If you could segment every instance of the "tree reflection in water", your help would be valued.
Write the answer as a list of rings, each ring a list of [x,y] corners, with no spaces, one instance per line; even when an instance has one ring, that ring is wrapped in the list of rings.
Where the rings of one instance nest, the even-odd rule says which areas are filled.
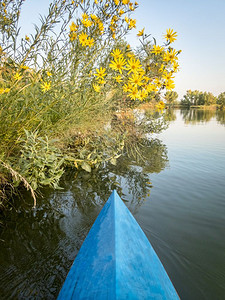
[[[90,173],[83,171],[67,171],[61,183],[63,190],[55,193],[54,202],[50,201],[52,206],[54,206],[59,213],[66,213],[72,209],[76,209],[83,214],[90,214],[90,210],[95,210],[97,206],[102,206],[108,198],[114,188],[116,190],[123,200],[129,202],[128,207],[133,210],[142,204],[152,187],[149,177],[150,173],[158,173],[166,167],[168,163],[167,150],[165,145],[158,139],[151,139],[143,138],[138,140],[138,155],[131,157],[126,153],[118,159],[116,166],[110,165],[95,169]],[[62,196],[67,194],[67,197]]]
[[[189,109],[180,109],[181,115],[186,124],[190,123],[193,124],[202,123],[206,123],[214,119],[216,119],[216,121],[222,125],[225,125],[225,111],[223,110],[208,109],[202,110],[204,109],[198,109],[193,108]]]

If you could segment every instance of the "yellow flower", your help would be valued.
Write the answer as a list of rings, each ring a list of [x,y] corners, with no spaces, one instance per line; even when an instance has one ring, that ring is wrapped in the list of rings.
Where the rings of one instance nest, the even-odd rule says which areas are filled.
[[[9,88],[3,89],[5,88],[0,88],[0,94],[8,93],[10,90]]]
[[[118,13],[119,15],[120,16],[124,14],[125,13],[123,9],[120,9]]]
[[[155,92],[159,91],[158,90],[158,87],[155,85],[153,85],[152,91]]]
[[[175,77],[171,75],[173,75],[170,71],[169,73],[165,71],[164,72],[162,76],[162,78],[166,80],[170,80],[171,79]]]
[[[137,87],[133,87],[130,91],[129,89],[130,94],[127,95],[133,100],[135,100],[138,96],[139,93]]]
[[[129,9],[132,11],[134,11],[134,8],[132,3],[130,1],[129,5]]]
[[[153,91],[154,91],[155,87],[153,84],[149,83],[146,87],[146,91],[149,93]]]
[[[95,4],[98,4],[98,0],[94,0]]]
[[[175,88],[175,84],[174,84],[173,80],[169,80],[167,81],[166,81],[165,85],[167,90],[171,90]]]
[[[21,65],[20,68],[24,70],[30,69],[29,68],[29,67],[25,65]]]
[[[122,2],[124,5],[129,4],[130,0],[122,0]]]
[[[73,21],[70,26],[70,31],[72,32],[76,32],[78,29],[78,25],[76,25]]]
[[[98,69],[96,69],[96,72],[98,73],[94,74],[94,75],[100,79],[103,79],[104,81],[104,77],[108,74],[105,73],[106,69],[101,67]]]
[[[43,84],[41,84],[41,88],[43,92],[44,92],[48,91],[51,87],[51,82],[43,82]]]
[[[90,17],[85,13],[83,13],[82,16],[83,19],[88,19]]]
[[[46,72],[47,76],[51,77],[52,75],[52,73],[48,71]]]
[[[122,70],[127,68],[125,67],[126,63],[126,60],[122,57],[117,58],[119,59],[115,59],[115,61],[111,61],[110,66],[109,64],[110,68],[112,68],[114,70],[119,71],[122,75]]]
[[[70,31],[69,38],[70,36],[70,41],[72,41],[76,40],[77,36],[77,33],[73,31],[71,33]]]
[[[119,19],[117,15],[114,15],[112,19],[114,22],[117,22]]]
[[[138,75],[140,74],[134,73],[136,74],[132,74],[130,78],[129,76],[129,79],[128,79],[131,84],[135,86],[139,86],[143,85],[142,80],[143,79],[142,76]]]
[[[119,75],[113,78],[117,81],[117,83],[123,82],[122,81],[122,77]]]
[[[17,72],[14,76],[13,76],[15,80],[19,81],[22,77],[22,75],[21,74]]]
[[[94,40],[95,39],[88,37],[86,41],[86,45],[90,47],[91,48],[94,44]]]
[[[96,23],[99,21],[98,17],[96,15],[92,14],[90,16],[92,20]]]
[[[177,68],[179,68],[179,64],[175,61],[174,60],[173,67],[173,71],[176,72],[180,69]]]
[[[167,32],[164,36],[169,43],[171,43],[176,40],[177,34],[177,32],[174,32],[173,29],[168,28],[170,29],[166,30],[166,32]]]
[[[159,101],[159,102],[156,106],[157,110],[159,110],[159,111],[164,109],[165,105],[163,101]]]
[[[161,83],[159,79],[157,77],[154,81],[155,86],[159,88],[161,87]]]
[[[128,84],[124,84],[123,86],[123,90],[125,93],[129,92],[132,88],[132,86],[129,82]]]
[[[131,51],[127,53],[127,57],[135,59],[135,56],[133,52]]]
[[[99,85],[95,84],[93,84],[93,87],[96,92],[100,92],[101,87]]]
[[[98,82],[98,84],[103,85],[107,82],[103,79],[99,79]]]
[[[127,63],[127,65],[126,65],[128,70],[129,70],[128,74],[132,72],[134,73],[137,72],[141,71],[142,66],[139,60],[137,59],[136,61],[135,58],[130,58]]]
[[[162,53],[164,49],[164,48],[158,45],[153,45],[153,49],[150,51],[156,55]]]
[[[86,33],[82,32],[79,36],[79,40],[82,46],[86,46],[87,39],[88,35]]]
[[[104,26],[102,22],[100,21],[99,20],[98,25],[99,29],[101,34],[103,34],[104,30]]]
[[[144,28],[138,32],[137,36],[140,36],[138,37],[143,36],[144,32]]]
[[[150,78],[146,76],[144,76],[143,79],[146,83],[150,80]]]
[[[114,59],[123,58],[123,55],[121,51],[122,50],[116,49],[114,50],[110,53],[113,57]]]
[[[177,55],[176,57],[177,53],[176,50],[172,49],[169,50],[171,51],[167,51],[164,55],[163,60],[167,62],[172,61],[170,62],[175,62],[173,61],[178,60]]]
[[[134,19],[130,19],[129,22],[128,27],[129,29],[136,28],[136,20]]]
[[[91,20],[87,19],[82,19],[81,21],[86,28],[90,27],[91,25],[92,27],[93,22]]]
[[[26,35],[25,34],[25,39],[26,41],[30,41],[30,38]]]
[[[125,20],[128,25],[129,23],[129,19],[126,15],[124,19]]]
[[[114,0],[115,5],[117,5],[118,7],[120,0]]]
[[[147,90],[145,89],[141,89],[143,90],[139,91],[138,95],[138,99],[142,101],[143,100],[147,98],[148,94]]]

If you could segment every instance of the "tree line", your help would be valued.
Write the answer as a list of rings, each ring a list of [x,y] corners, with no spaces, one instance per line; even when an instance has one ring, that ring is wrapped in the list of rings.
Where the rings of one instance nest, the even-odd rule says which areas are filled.
[[[204,92],[196,90],[194,91],[188,90],[179,103],[177,100],[178,99],[178,95],[176,91],[167,91],[165,95],[165,99],[167,104],[173,105],[175,104],[179,104],[182,106],[188,106],[186,107],[195,106],[205,106],[216,105],[220,108],[224,108],[225,106],[225,92],[220,93],[217,97],[215,96],[210,92]]]

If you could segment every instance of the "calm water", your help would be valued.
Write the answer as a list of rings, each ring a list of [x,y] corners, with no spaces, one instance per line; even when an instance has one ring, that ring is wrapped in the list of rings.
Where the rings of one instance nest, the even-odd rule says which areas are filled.
[[[117,166],[103,169],[90,174],[83,172],[77,173],[68,171],[61,184],[64,189],[59,191],[45,190],[38,201],[38,208],[34,211],[30,209],[31,200],[28,196],[21,205],[15,204],[16,209],[6,214],[0,237],[1,248],[0,255],[0,299],[55,299],[70,267],[80,247],[95,219],[114,187],[132,212],[146,234],[164,265],[181,299],[225,299],[225,113],[216,114],[211,111],[176,111],[168,113],[167,118],[170,122],[170,127],[154,139],[144,140],[142,150],[146,160],[135,162],[127,157],[121,158]]]

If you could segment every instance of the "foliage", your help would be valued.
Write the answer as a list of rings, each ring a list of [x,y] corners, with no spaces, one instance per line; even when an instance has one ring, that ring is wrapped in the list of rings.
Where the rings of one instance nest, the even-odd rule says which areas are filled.
[[[26,131],[26,138],[21,141],[21,146],[20,157],[17,164],[18,166],[19,173],[23,175],[28,181],[31,185],[34,190],[39,186],[43,186],[48,185],[58,189],[58,182],[64,171],[63,166],[64,161],[64,157],[59,153],[59,149],[54,146],[56,140],[49,140],[47,136],[44,138],[38,137],[37,132],[30,132]]]
[[[222,93],[221,93],[218,95],[216,103],[221,107],[219,108],[224,108],[225,106],[225,92],[224,92]]]
[[[141,46],[136,50],[132,49],[125,40],[126,34],[136,27],[136,20],[131,18],[131,14],[139,6],[135,1],[134,5],[128,0],[117,1],[98,0],[55,0],[50,4],[47,16],[40,17],[41,23],[39,27],[35,24],[35,33],[21,37],[18,24],[22,7],[24,0],[7,0],[0,3],[0,53],[1,57],[0,68],[0,137],[1,141],[0,152],[0,158],[8,167],[2,167],[0,171],[6,179],[10,177],[10,170],[15,170],[35,190],[38,186],[47,185],[57,187],[65,162],[84,169],[89,172],[94,166],[98,166],[102,162],[109,161],[113,163],[121,152],[124,136],[120,139],[111,132],[107,132],[108,138],[103,131],[99,136],[95,129],[91,135],[88,131],[94,125],[104,127],[116,109],[124,109],[129,101],[149,101],[154,98],[159,100],[160,93],[165,90],[170,90],[174,88],[173,78],[178,69],[178,55],[181,51],[176,51],[171,45],[176,39],[177,33],[168,28],[163,46],[156,45],[156,40],[142,30],[138,34]],[[71,152],[67,142],[77,136],[79,131],[85,131],[83,141]],[[164,104],[159,102],[157,110],[163,110]],[[51,142],[52,138],[58,138],[60,142]],[[13,186],[17,185],[20,180],[14,179]]]
[[[166,103],[172,105],[170,104],[175,104],[178,97],[178,95],[176,91],[167,91],[165,95],[165,97]]]
[[[92,132],[85,136],[83,135],[79,135],[75,138],[71,139],[71,142],[66,150],[66,159],[67,163],[71,166],[75,166],[77,169],[81,168],[87,172],[91,172],[92,168],[98,168],[102,164],[108,162],[115,165],[118,157],[120,157],[124,147],[124,143],[126,136],[126,132],[120,133],[116,131],[109,133],[107,129],[102,132]]]
[[[198,105],[211,105],[216,103],[216,98],[212,93],[208,92],[201,92],[197,90],[194,91],[188,90],[181,101],[181,105],[187,106]]]

